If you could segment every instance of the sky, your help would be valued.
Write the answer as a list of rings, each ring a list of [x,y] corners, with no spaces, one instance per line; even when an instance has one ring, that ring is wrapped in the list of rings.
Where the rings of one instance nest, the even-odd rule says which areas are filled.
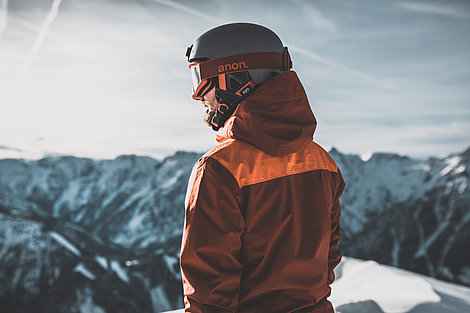
[[[241,1],[215,0],[198,1],[156,0],[0,0],[0,158],[18,157],[35,159],[48,155],[70,155],[108,160],[122,154],[146,155],[161,158],[178,150],[204,152],[216,145],[215,133],[203,123],[203,106],[191,98],[191,79],[185,56],[186,49],[205,31],[222,24],[232,22],[250,22],[263,25],[275,31],[290,51],[295,70],[304,86],[318,123],[314,139],[327,150],[336,147],[340,152],[367,155],[374,152],[392,152],[419,158],[444,155],[462,151],[470,146],[470,7],[470,1],[397,1],[375,0],[335,1],[327,0]]]

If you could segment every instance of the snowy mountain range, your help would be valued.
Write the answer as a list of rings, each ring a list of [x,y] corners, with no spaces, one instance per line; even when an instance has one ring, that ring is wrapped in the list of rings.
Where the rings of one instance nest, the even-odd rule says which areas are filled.
[[[184,214],[183,202],[190,170],[201,154],[186,152],[179,152],[162,160],[126,154],[113,160],[96,160],[66,156],[47,157],[39,160],[7,159],[0,160],[0,302],[0,312],[159,312],[181,307],[182,303],[178,258]],[[342,198],[342,225],[343,237],[340,244],[345,255],[362,259],[371,259],[456,283],[470,285],[470,234],[469,149],[445,157],[417,160],[395,154],[377,153],[365,161],[356,155],[346,155],[334,149],[330,153],[339,166],[347,185]]]
[[[342,200],[343,213],[342,220],[343,239],[341,244],[344,254],[365,259],[373,259],[383,263],[407,269],[441,279],[470,285],[470,252],[468,248],[470,241],[470,197],[469,181],[470,148],[460,153],[454,154],[439,158],[433,157],[426,160],[417,160],[395,154],[383,153],[374,153],[366,162],[355,155],[346,155],[334,150],[330,153],[341,169],[347,184]]]

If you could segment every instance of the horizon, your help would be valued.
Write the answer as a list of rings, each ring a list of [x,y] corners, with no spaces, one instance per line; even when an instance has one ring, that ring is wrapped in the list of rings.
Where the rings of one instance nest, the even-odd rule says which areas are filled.
[[[45,154],[36,158],[32,157],[32,158],[18,156],[18,157],[0,157],[0,161],[5,160],[22,160],[28,162],[36,161],[48,158],[55,158],[70,157],[80,159],[89,159],[95,161],[112,161],[122,157],[127,157],[150,158],[158,161],[162,161],[179,153],[193,153],[202,155],[209,151],[176,150],[160,156],[156,156],[141,154],[130,153],[128,154],[121,154],[108,158],[104,158],[84,156],[69,154]],[[448,153],[443,153],[439,155],[430,155],[423,158],[413,156],[397,152],[377,151],[370,153],[361,154],[353,153],[349,153],[335,147],[331,147],[327,149],[323,147],[329,154],[333,151],[339,152],[340,154],[354,156],[358,156],[363,162],[367,162],[369,160],[375,155],[385,154],[388,155],[396,155],[400,157],[404,157],[419,161],[426,161],[432,158],[446,158],[450,156],[457,155],[464,153],[468,150],[470,150],[470,144],[468,147],[460,151],[456,151]],[[0,151],[5,147],[0,146]]]

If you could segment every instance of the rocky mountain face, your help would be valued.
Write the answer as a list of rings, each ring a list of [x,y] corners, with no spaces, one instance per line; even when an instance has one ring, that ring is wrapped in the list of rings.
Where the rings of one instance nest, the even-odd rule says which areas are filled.
[[[183,202],[191,168],[201,155],[181,152],[160,161],[145,157],[121,156],[113,160],[98,161],[71,157],[49,157],[36,161],[10,159],[0,160],[0,282],[0,312],[158,312],[179,307],[182,303],[182,291],[178,260],[184,216]]]
[[[469,186],[470,148],[463,152],[440,158],[430,158],[424,161],[416,160],[395,154],[375,153],[366,162],[354,155],[345,155],[334,150],[330,152],[340,168],[347,184],[342,199],[342,215],[341,224],[343,232],[343,238],[340,244],[345,255],[366,259],[373,259],[385,264],[392,265],[449,281],[470,285],[470,252],[468,248],[470,241],[470,193]]]
[[[178,259],[184,215],[183,201],[191,168],[200,155],[196,153],[179,152],[161,161],[146,157],[121,156],[113,160],[98,160],[70,157],[48,157],[35,161],[16,159],[0,159],[0,282],[0,312],[158,312],[182,306],[181,287]],[[470,149],[447,157],[416,160],[394,154],[375,153],[366,161],[355,155],[345,155],[334,149],[330,153],[338,164],[347,184],[342,200],[342,217],[341,224],[343,235],[340,245],[345,255],[378,261],[455,282],[470,285],[470,253],[467,248],[470,241],[470,194],[468,185]]]

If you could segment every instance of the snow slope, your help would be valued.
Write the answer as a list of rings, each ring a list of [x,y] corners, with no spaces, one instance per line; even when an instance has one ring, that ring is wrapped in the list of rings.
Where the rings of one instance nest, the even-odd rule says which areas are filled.
[[[337,313],[459,313],[470,312],[470,288],[434,279],[415,273],[380,264],[374,261],[368,261],[345,257],[335,270],[337,278],[332,285],[332,294],[329,299],[333,304]],[[184,309],[170,311],[166,313],[184,313]]]

